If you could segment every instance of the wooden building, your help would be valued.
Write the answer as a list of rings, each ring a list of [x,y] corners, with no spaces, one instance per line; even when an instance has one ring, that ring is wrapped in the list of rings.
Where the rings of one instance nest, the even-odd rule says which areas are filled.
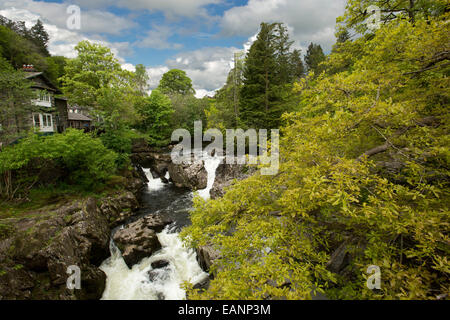
[[[32,125],[36,131],[43,133],[51,134],[57,132],[62,132],[67,128],[68,114],[68,110],[67,99],[58,97],[55,96],[63,94],[57,87],[48,80],[42,72],[36,72],[32,66],[24,66],[24,77],[32,82],[31,88],[35,93],[35,98],[31,101],[34,107],[31,117]]]

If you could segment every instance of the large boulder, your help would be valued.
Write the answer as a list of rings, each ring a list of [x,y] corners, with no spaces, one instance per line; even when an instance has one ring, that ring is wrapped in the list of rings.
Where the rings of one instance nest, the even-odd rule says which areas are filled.
[[[250,167],[246,165],[230,164],[225,163],[223,160],[216,170],[215,180],[210,192],[211,199],[215,199],[221,197],[225,194],[225,189],[231,185],[235,179],[239,181],[247,178],[257,171],[255,167]]]
[[[137,139],[133,141],[131,159],[135,166],[139,166],[143,168],[147,168],[151,171],[153,178],[160,178],[165,182],[165,176],[168,170],[168,167],[171,162],[171,155],[169,149],[158,149],[150,147],[145,139]]]
[[[156,234],[163,230],[163,229],[172,222],[155,215],[149,215],[129,224],[115,233],[113,238],[114,242],[121,252],[125,262],[129,268],[138,263],[144,258],[151,256],[155,252],[161,249],[161,245]]]
[[[177,187],[182,188],[187,188],[193,190],[198,190],[205,189],[207,186],[208,174],[206,170],[204,165],[204,161],[184,161],[180,164],[171,163],[168,168],[169,174],[172,181]]]
[[[138,202],[131,191],[121,191],[102,199],[86,198],[52,204],[37,210],[22,213],[9,218],[0,219],[0,299],[68,300],[77,299],[100,299],[105,288],[106,276],[99,268],[102,262],[110,255],[109,244],[112,222],[121,220],[124,211],[128,217],[138,206]],[[66,285],[68,277],[67,271],[70,266],[79,266],[81,273],[81,289],[69,290]],[[140,185],[131,183],[133,189],[138,190]],[[134,179],[132,173],[129,178]]]

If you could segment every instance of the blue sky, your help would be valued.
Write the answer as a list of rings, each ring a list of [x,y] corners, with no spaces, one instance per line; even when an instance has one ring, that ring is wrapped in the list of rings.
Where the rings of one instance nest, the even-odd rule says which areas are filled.
[[[132,70],[136,64],[145,64],[151,79],[150,86],[156,87],[163,73],[173,68],[184,69],[192,79],[198,96],[209,94],[222,86],[232,65],[233,52],[247,50],[258,31],[260,22],[283,22],[287,25],[295,47],[305,52],[309,42],[319,43],[327,53],[335,41],[334,34],[335,19],[344,12],[345,0],[44,0],[0,0],[0,14],[14,20],[23,20],[30,26],[38,19],[42,20],[51,37],[49,48],[53,55],[75,56],[74,46],[81,40],[88,40],[98,42],[110,47],[116,55],[124,68]],[[71,5],[78,5],[81,11],[81,27],[78,31],[67,28],[67,8]]]

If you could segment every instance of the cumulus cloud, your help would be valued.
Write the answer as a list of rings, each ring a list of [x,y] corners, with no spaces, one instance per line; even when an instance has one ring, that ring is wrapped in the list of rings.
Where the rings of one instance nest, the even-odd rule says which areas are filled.
[[[171,69],[175,68],[184,70],[192,80],[196,90],[203,89],[206,91],[212,91],[222,87],[232,66],[233,53],[240,50],[234,47],[210,47],[182,53],[175,56],[175,58],[167,61],[167,66]]]
[[[267,0],[249,0],[247,4],[243,6],[233,7],[225,12],[221,23],[222,27],[222,34],[229,36],[251,36],[258,30],[261,22],[283,22],[288,26],[292,39],[296,41],[296,46],[305,48],[311,41],[322,45],[326,51],[330,50],[332,45],[335,41],[334,32],[334,28],[336,21],[336,17],[344,12],[345,4],[345,0]]]
[[[171,26],[158,25],[154,25],[152,29],[147,32],[145,37],[134,44],[139,47],[158,49],[180,49],[184,46],[182,44],[170,42],[169,38],[174,35],[174,30]]]
[[[217,4],[226,1],[224,0],[150,0],[152,1],[144,0],[99,0],[95,1],[89,0],[75,0],[74,2],[86,8],[102,8],[110,6],[114,6],[131,10],[147,10],[151,12],[163,12],[168,18],[179,17],[189,17],[189,18],[201,16],[208,17],[208,14],[205,6],[213,4]]]
[[[165,73],[169,71],[169,68],[166,66],[156,66],[154,67],[147,67],[147,69],[146,69],[150,79],[149,84],[150,88],[153,89],[157,88],[161,79],[164,74]]]
[[[44,26],[50,37],[49,46],[48,44],[49,52],[53,55],[64,56],[70,58],[74,58],[76,55],[75,46],[81,41],[86,40],[109,47],[121,63],[125,63],[124,57],[132,53],[129,42],[110,42],[98,35],[86,36],[81,33],[63,28],[45,21],[39,13],[32,12],[27,9],[17,9],[11,6],[11,8],[0,10],[0,14],[12,20],[19,21],[24,21],[27,27],[30,28],[40,19],[44,21]]]
[[[69,4],[65,3],[59,3],[28,0],[0,0],[0,8],[17,13],[30,12],[39,16],[41,20],[48,23],[64,29],[67,25],[67,20],[70,15],[67,11]],[[81,32],[86,33],[91,33],[95,34],[102,33],[115,35],[119,35],[128,30],[137,26],[136,23],[129,19],[117,16],[105,10],[83,10],[81,12]],[[18,19],[23,20],[19,15]]]

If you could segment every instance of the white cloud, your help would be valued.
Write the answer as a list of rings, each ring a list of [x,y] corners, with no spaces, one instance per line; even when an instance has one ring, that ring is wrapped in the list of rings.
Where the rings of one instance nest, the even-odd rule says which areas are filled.
[[[48,48],[50,53],[54,55],[64,56],[70,58],[74,58],[76,55],[75,46],[81,41],[86,40],[109,47],[121,64],[126,62],[123,57],[132,53],[128,42],[109,42],[97,35],[86,36],[78,32],[59,27],[54,24],[44,22],[44,26],[50,37]],[[38,13],[32,12],[26,9],[17,9],[13,7],[4,10],[0,10],[0,14],[12,20],[16,20],[24,21],[27,27],[29,28],[35,24],[38,19],[44,20]]]
[[[174,31],[172,27],[168,26],[160,25],[154,25],[152,29],[148,31],[145,37],[135,43],[136,46],[145,48],[162,49],[180,49],[183,47],[181,44],[169,42],[169,38],[174,35]]]
[[[44,22],[55,25],[59,28],[66,29],[67,21],[70,15],[67,11],[69,4],[65,3],[59,3],[28,0],[0,0],[0,8],[10,11],[16,11],[19,13],[30,12],[39,16]],[[87,33],[102,33],[115,35],[119,35],[128,30],[137,26],[132,20],[117,16],[105,10],[83,10],[81,12],[81,28],[80,32]],[[20,20],[25,20],[18,14],[17,19]]]
[[[177,68],[186,71],[187,75],[192,79],[194,87],[197,91],[202,89],[208,92],[215,90],[223,86],[226,81],[228,74],[232,67],[233,54],[240,49],[232,47],[230,48],[224,47],[210,47],[182,53],[175,56],[175,58],[167,61],[167,65],[171,69]]]
[[[86,8],[104,8],[110,6],[114,6],[124,8],[131,10],[147,10],[151,12],[157,12],[155,11],[163,12],[168,18],[179,17],[197,17],[199,16],[208,17],[208,13],[204,7],[211,4],[216,4],[226,1],[224,0],[98,0],[94,1],[90,0],[75,0],[74,2]]]
[[[250,36],[257,32],[261,22],[283,22],[288,26],[292,39],[296,41],[295,46],[304,48],[308,46],[311,41],[321,44],[326,51],[330,50],[332,45],[335,41],[334,32],[334,28],[337,16],[343,13],[346,1],[340,0],[249,0],[247,5],[231,8],[225,12],[221,24],[223,29],[222,34],[230,36],[236,35],[245,36]]]
[[[166,66],[157,66],[155,67],[147,67],[147,72],[149,76],[150,79],[149,84],[150,88],[153,89],[157,88],[161,79],[164,74],[165,73],[169,71],[169,68]]]
[[[203,89],[197,89],[196,92],[195,97],[199,99],[206,97],[206,96],[210,97],[214,97],[216,91],[210,91]]]

